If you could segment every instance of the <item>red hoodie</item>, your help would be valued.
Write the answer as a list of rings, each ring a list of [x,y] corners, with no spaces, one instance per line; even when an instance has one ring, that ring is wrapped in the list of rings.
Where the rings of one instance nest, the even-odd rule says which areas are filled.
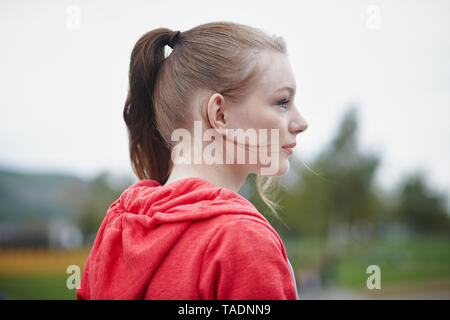
[[[76,293],[77,299],[130,299],[185,300],[261,300],[298,299],[292,268],[280,237],[269,223],[248,200],[237,193],[225,188],[220,188],[200,178],[190,177],[162,186],[157,181],[145,179],[126,189],[116,201],[110,206],[98,232],[84,269],[80,287]]]

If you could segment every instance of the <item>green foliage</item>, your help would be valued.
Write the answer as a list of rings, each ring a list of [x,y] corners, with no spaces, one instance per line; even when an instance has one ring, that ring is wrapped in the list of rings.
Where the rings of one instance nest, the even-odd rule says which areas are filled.
[[[357,107],[351,107],[345,115],[334,138],[314,160],[308,167],[294,157],[291,158],[291,168],[286,180],[290,184],[281,190],[279,202],[282,208],[280,215],[289,226],[288,230],[275,219],[269,220],[291,249],[293,243],[299,243],[290,252],[295,267],[313,270],[319,274],[323,284],[338,282],[348,285],[365,283],[361,279],[366,279],[365,268],[370,264],[382,264],[386,273],[387,282],[397,278],[406,280],[427,277],[434,272],[439,276],[450,276],[444,271],[448,264],[437,255],[433,256],[436,260],[434,265],[426,267],[420,260],[426,255],[426,251],[421,251],[417,259],[411,260],[407,271],[392,263],[400,253],[388,249],[397,247],[389,242],[383,242],[383,250],[369,249],[370,239],[400,237],[403,233],[412,234],[425,233],[429,234],[448,233],[449,217],[444,204],[445,197],[433,192],[426,186],[423,176],[417,175],[405,178],[398,188],[398,196],[384,194],[382,189],[374,183],[381,160],[379,156],[361,151],[358,145]],[[256,192],[250,190],[251,200],[259,209],[263,206],[256,196]],[[354,250],[355,245],[368,250],[369,252]],[[247,189],[254,185],[249,182]],[[448,250],[447,242],[443,249]],[[380,252],[377,257],[374,252]]]
[[[10,299],[31,300],[74,300],[76,297],[75,289],[69,290],[66,285],[68,274],[59,274],[57,275],[31,275],[27,276],[21,275],[13,276],[7,275],[9,276],[0,275],[0,286],[2,298]]]
[[[450,230],[450,225],[449,216],[445,207],[445,197],[430,189],[427,185],[423,173],[418,172],[411,175],[405,178],[400,187],[397,214],[398,219],[408,227],[413,232],[421,234],[440,233],[448,233]]]
[[[389,239],[383,239],[377,238],[363,246],[349,250],[345,258],[340,261],[336,269],[337,271],[335,280],[338,285],[363,289],[366,285],[366,280],[369,275],[366,272],[366,267],[373,264],[380,266],[382,283],[386,286],[410,282],[416,282],[435,279],[450,279],[450,237],[448,236],[416,236],[399,241],[393,241]]]
[[[292,234],[296,233],[302,236],[326,236],[339,224],[356,224],[371,225],[375,230],[377,220],[382,212],[382,203],[374,189],[373,182],[380,159],[374,155],[365,155],[358,149],[357,140],[357,130],[356,109],[352,108],[346,114],[335,138],[331,143],[311,164],[311,169],[302,169],[301,164],[294,157],[291,163],[292,167],[290,174],[297,178],[295,183],[285,190],[281,197],[281,204],[283,208],[282,217],[287,220],[292,229]],[[279,232],[286,234],[283,230]]]
[[[76,217],[76,224],[77,224],[87,240],[88,244],[92,242],[105,216],[108,209],[119,197],[121,193],[121,189],[130,186],[126,184],[116,190],[110,186],[108,173],[104,172],[95,177],[89,184],[88,187],[89,193],[78,209],[78,214]]]
[[[83,192],[85,183],[80,179],[72,176],[52,174],[34,174],[19,172],[15,172],[5,169],[0,169],[0,221],[13,224],[28,225],[44,224],[53,219],[69,219],[72,215],[76,214],[76,207],[83,196]]]
[[[269,219],[278,232],[285,237],[299,236],[304,237],[328,237],[330,241],[334,241],[334,234],[341,228],[360,230],[368,237],[383,233],[387,225],[400,222],[409,232],[424,233],[448,232],[450,220],[445,203],[445,197],[432,191],[426,185],[423,175],[415,175],[406,178],[399,186],[398,197],[384,195],[382,189],[375,184],[375,178],[381,159],[378,155],[363,153],[358,144],[358,108],[352,105],[346,112],[335,136],[327,147],[307,166],[294,157],[290,158],[291,168],[285,181],[290,181],[289,186],[282,188],[279,197],[279,203],[282,209],[280,215],[288,225],[289,229],[280,224],[276,219]],[[262,213],[267,209],[257,195],[253,177],[246,181],[245,187],[250,200]],[[347,240],[351,240],[353,236],[347,231]]]

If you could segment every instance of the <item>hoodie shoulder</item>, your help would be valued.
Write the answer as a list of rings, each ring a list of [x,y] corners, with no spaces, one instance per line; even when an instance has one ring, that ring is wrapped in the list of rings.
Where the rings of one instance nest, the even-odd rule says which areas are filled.
[[[233,216],[219,228],[211,238],[204,253],[198,286],[199,290],[199,295],[202,299],[237,300],[265,300],[296,299],[296,290],[293,284],[289,264],[283,244],[277,233],[270,225],[252,218]]]

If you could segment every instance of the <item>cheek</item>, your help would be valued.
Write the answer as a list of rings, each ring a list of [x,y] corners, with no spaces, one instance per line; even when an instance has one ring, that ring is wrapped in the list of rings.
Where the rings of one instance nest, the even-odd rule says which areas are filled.
[[[274,129],[278,132],[278,136],[280,136],[284,130],[285,123],[281,113],[273,112],[273,109],[263,113],[262,113],[257,117],[255,125],[256,125],[256,128],[261,129],[267,129],[267,133],[270,138],[271,133]]]
[[[257,135],[260,135],[260,129],[266,129],[266,141],[268,142],[272,141],[276,144],[280,142],[272,140],[272,129],[276,129],[278,138],[274,135],[274,140],[283,140],[281,136],[284,131],[285,121],[282,113],[277,111],[276,106],[264,105],[260,103],[256,108],[248,105],[241,110],[245,110],[234,115],[232,127],[236,129],[243,129],[244,131],[248,129],[255,129]],[[261,132],[262,135],[264,132]]]
[[[242,105],[236,106],[232,115],[234,121],[233,127],[237,128],[241,128],[245,130],[251,128],[257,129],[264,128],[275,128],[276,126],[274,119],[275,114],[274,111],[275,109],[266,102],[256,98],[248,101]]]
[[[252,127],[256,129],[281,129],[283,124],[283,120],[280,114],[276,113],[274,107],[267,106],[263,106],[263,107],[253,113],[253,115],[248,119],[247,126]]]

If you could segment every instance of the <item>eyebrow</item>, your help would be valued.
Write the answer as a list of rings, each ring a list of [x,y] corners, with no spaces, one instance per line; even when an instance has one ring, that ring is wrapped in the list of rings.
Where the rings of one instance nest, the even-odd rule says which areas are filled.
[[[296,90],[293,88],[288,86],[284,86],[284,87],[279,88],[274,91],[275,92],[281,91],[282,90],[287,90],[292,94],[294,94]]]

